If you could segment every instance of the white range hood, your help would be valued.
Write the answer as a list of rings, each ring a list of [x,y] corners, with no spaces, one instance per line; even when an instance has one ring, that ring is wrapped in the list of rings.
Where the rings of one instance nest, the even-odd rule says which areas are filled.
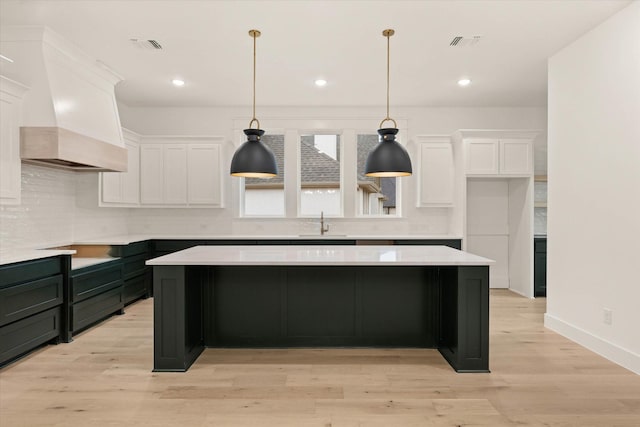
[[[124,145],[114,90],[115,86],[122,78],[102,64],[87,55],[61,36],[45,27],[9,27],[1,28],[0,52],[13,60],[12,64],[4,60],[0,73],[6,77],[20,82],[30,87],[23,100],[21,136],[21,157],[24,162],[80,171],[111,171],[124,172],[127,168],[127,151]]]

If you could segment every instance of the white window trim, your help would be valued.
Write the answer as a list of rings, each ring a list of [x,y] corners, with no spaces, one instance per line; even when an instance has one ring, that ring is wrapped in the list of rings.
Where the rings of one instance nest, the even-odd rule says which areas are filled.
[[[346,168],[347,164],[357,165],[357,134],[376,134],[379,118],[299,118],[261,117],[262,123],[268,123],[272,126],[265,129],[266,133],[275,134],[284,134],[284,166],[285,170],[284,191],[285,215],[244,215],[244,179],[232,178],[232,191],[238,195],[239,202],[232,204],[237,211],[232,213],[236,219],[258,220],[281,219],[297,219],[304,220],[317,218],[313,216],[300,216],[300,136],[306,134],[333,134],[340,135],[341,164],[341,216],[330,215],[329,218],[352,220],[383,220],[388,221],[403,220],[403,206],[407,198],[403,190],[402,179],[397,179],[396,194],[399,202],[396,207],[396,215],[365,215],[357,214],[357,168]],[[229,162],[234,151],[246,140],[242,131],[246,126],[247,118],[234,120],[234,139],[235,143],[229,156]],[[404,119],[396,119],[400,131],[398,140],[406,149],[408,141],[408,121]],[[233,189],[234,184],[237,188]]]
[[[305,219],[313,219],[318,217],[318,215],[303,215],[301,212],[301,205],[302,201],[301,194],[301,177],[302,171],[300,166],[301,162],[301,138],[305,135],[339,135],[340,166],[340,193],[341,191],[339,214],[337,215],[325,214],[325,218],[344,218],[344,206],[345,202],[344,181],[345,168],[344,153],[344,145],[343,130],[331,130],[333,129],[319,130],[315,129],[313,130],[299,129],[297,132],[296,155],[296,199],[297,205],[296,218]]]

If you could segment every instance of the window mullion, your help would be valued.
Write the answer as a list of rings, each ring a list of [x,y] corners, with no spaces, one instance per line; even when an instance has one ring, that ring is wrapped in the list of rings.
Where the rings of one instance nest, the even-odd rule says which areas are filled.
[[[357,184],[357,172],[354,165],[357,165],[357,142],[355,129],[345,129],[342,134],[343,161],[342,162],[342,195],[343,215],[347,218],[352,218],[356,216],[356,202],[357,196],[356,192]]]
[[[284,138],[285,174],[284,188],[285,196],[285,217],[290,218],[294,218],[298,217],[299,195],[298,189],[299,185],[299,135],[297,129],[286,129]]]

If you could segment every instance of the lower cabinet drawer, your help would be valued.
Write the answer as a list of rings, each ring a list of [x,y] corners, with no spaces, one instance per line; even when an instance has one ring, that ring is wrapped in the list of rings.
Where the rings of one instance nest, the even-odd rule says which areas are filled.
[[[122,293],[122,286],[118,287],[103,293],[74,304],[72,308],[72,331],[75,332],[100,320],[123,308],[124,305]]]
[[[53,257],[11,264],[0,267],[0,288],[13,285],[18,283],[22,283],[31,281],[46,277],[62,274],[62,266],[60,257]]]
[[[31,315],[62,304],[63,300],[63,279],[62,275],[56,275],[38,280],[0,289],[0,326],[19,320]]]
[[[104,292],[110,289],[121,286],[122,274],[122,268],[120,262],[108,267],[92,270],[78,274],[72,274],[71,281],[71,294],[73,302],[78,302]]]
[[[124,303],[127,304],[145,295],[149,295],[150,291],[151,281],[151,273],[146,273],[127,280],[124,283]]]
[[[0,328],[0,365],[47,342],[60,336],[61,330],[61,307],[57,307],[23,319]]]
[[[145,254],[149,251],[150,245],[150,241],[143,241],[141,242],[131,243],[127,245],[112,245],[109,255],[121,258],[141,254]]]
[[[141,274],[147,271],[147,267],[145,264],[147,257],[148,256],[145,254],[128,257],[123,259],[123,278],[128,279]]]

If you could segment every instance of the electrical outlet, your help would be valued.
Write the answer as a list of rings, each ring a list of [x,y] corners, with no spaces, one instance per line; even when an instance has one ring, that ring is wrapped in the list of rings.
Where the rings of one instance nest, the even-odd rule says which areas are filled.
[[[608,308],[604,308],[603,311],[603,322],[608,325],[611,325],[612,323],[612,310]]]

